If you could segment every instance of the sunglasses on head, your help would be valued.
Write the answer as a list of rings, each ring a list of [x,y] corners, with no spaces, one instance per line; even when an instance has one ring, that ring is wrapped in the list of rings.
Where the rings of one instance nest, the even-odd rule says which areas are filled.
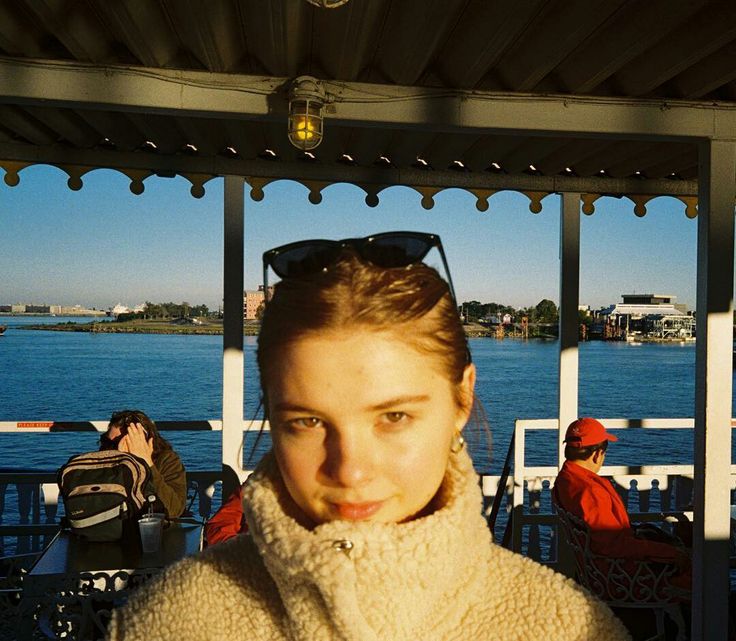
[[[121,434],[114,438],[110,438],[106,433],[100,436],[100,450],[117,450],[121,440],[125,435]]]
[[[436,247],[440,254],[447,278],[450,293],[456,305],[457,301],[446,257],[439,236],[429,233],[401,231],[377,234],[361,238],[349,238],[337,241],[320,239],[300,241],[284,245],[267,251],[263,253],[264,291],[268,299],[268,266],[282,279],[296,278],[311,275],[327,269],[338,261],[344,249],[350,248],[365,260],[380,267],[389,268],[405,267],[421,262],[432,248]]]

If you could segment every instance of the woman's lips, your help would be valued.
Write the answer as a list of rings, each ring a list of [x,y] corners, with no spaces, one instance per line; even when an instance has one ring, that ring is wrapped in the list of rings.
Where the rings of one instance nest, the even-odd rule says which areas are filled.
[[[332,503],[331,505],[341,520],[351,520],[355,521],[368,519],[379,511],[383,504],[383,501],[374,501],[376,502],[353,503]]]

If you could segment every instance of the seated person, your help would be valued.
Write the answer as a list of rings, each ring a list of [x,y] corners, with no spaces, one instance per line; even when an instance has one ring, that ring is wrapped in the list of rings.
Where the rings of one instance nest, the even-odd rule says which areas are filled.
[[[676,545],[674,536],[670,543],[648,539],[650,534],[639,534],[631,525],[626,507],[610,481],[598,475],[605,459],[608,442],[619,440],[607,431],[600,422],[592,418],[580,418],[570,424],[566,433],[565,462],[556,479],[553,492],[553,501],[565,510],[583,520],[590,528],[590,545],[593,552],[602,556],[676,564],[680,570],[671,580],[672,584],[688,588],[691,584],[691,565],[689,553],[685,547]]]
[[[247,525],[245,519],[242,501],[242,487],[239,487],[221,506],[217,511],[207,522],[205,526],[204,537],[208,546],[223,542],[239,534],[247,532]]]
[[[154,490],[168,518],[178,518],[185,510],[187,486],[185,469],[179,457],[168,442],[159,434],[155,422],[140,410],[123,410],[112,414],[107,431],[100,439],[100,450],[115,449],[132,454],[144,460],[151,470],[151,478]]]

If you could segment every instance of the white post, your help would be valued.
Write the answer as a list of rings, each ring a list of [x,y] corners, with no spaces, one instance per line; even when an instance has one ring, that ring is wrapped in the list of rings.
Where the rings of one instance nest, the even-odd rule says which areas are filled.
[[[564,434],[568,425],[578,417],[578,330],[580,235],[580,195],[576,193],[562,193],[561,198],[560,225],[560,297],[559,320],[559,356],[558,417],[559,421],[558,438],[558,466],[561,467],[564,461]]]
[[[515,422],[513,483],[513,503],[512,512],[510,516],[512,528],[512,550],[517,553],[522,553],[523,531],[524,500],[525,480],[525,428],[519,426],[519,418]]]
[[[702,142],[699,151],[699,191],[697,277],[697,327],[695,417],[694,546],[692,640],[725,641],[727,637],[729,583],[730,487],[732,386],[734,251],[734,198],[736,194],[736,141],[711,140]]]
[[[223,499],[235,490],[243,475],[242,463],[244,380],[243,329],[244,247],[244,178],[236,176],[224,176],[224,269],[223,364],[222,433]]]

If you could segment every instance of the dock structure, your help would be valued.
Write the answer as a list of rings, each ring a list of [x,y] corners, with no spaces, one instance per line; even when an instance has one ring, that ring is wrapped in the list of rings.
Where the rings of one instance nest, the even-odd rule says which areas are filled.
[[[691,316],[671,315],[664,315],[662,316],[653,316],[649,319],[648,336],[664,340],[688,340],[694,338],[696,329],[695,319]]]
[[[694,578],[692,639],[716,641],[726,639],[731,432],[734,241],[734,197],[736,193],[736,91],[733,69],[734,2],[572,3],[560,0],[545,3],[449,2],[358,0],[331,3],[296,0],[213,0],[197,8],[189,2],[37,2],[21,0],[0,11],[0,163],[7,186],[17,185],[30,165],[51,164],[66,172],[70,189],[82,189],[86,173],[97,168],[115,168],[127,177],[134,194],[157,176],[180,175],[190,182],[192,197],[202,197],[211,179],[223,176],[224,306],[222,424],[224,483],[232,489],[245,475],[239,454],[243,436],[243,296],[245,189],[255,201],[268,197],[268,184],[286,178],[306,185],[311,203],[320,203],[324,188],[341,181],[361,186],[368,204],[379,207],[382,191],[393,184],[412,187],[428,210],[441,190],[460,187],[473,194],[478,211],[492,209],[495,192],[514,189],[526,195],[533,213],[550,194],[560,194],[559,461],[564,427],[578,415],[578,323],[581,213],[592,215],[599,199],[610,195],[628,198],[632,215],[645,216],[648,202],[661,195],[676,198],[683,216],[698,217],[697,299],[698,329],[694,414]],[[313,89],[312,110],[299,138],[299,97],[307,85]]]

